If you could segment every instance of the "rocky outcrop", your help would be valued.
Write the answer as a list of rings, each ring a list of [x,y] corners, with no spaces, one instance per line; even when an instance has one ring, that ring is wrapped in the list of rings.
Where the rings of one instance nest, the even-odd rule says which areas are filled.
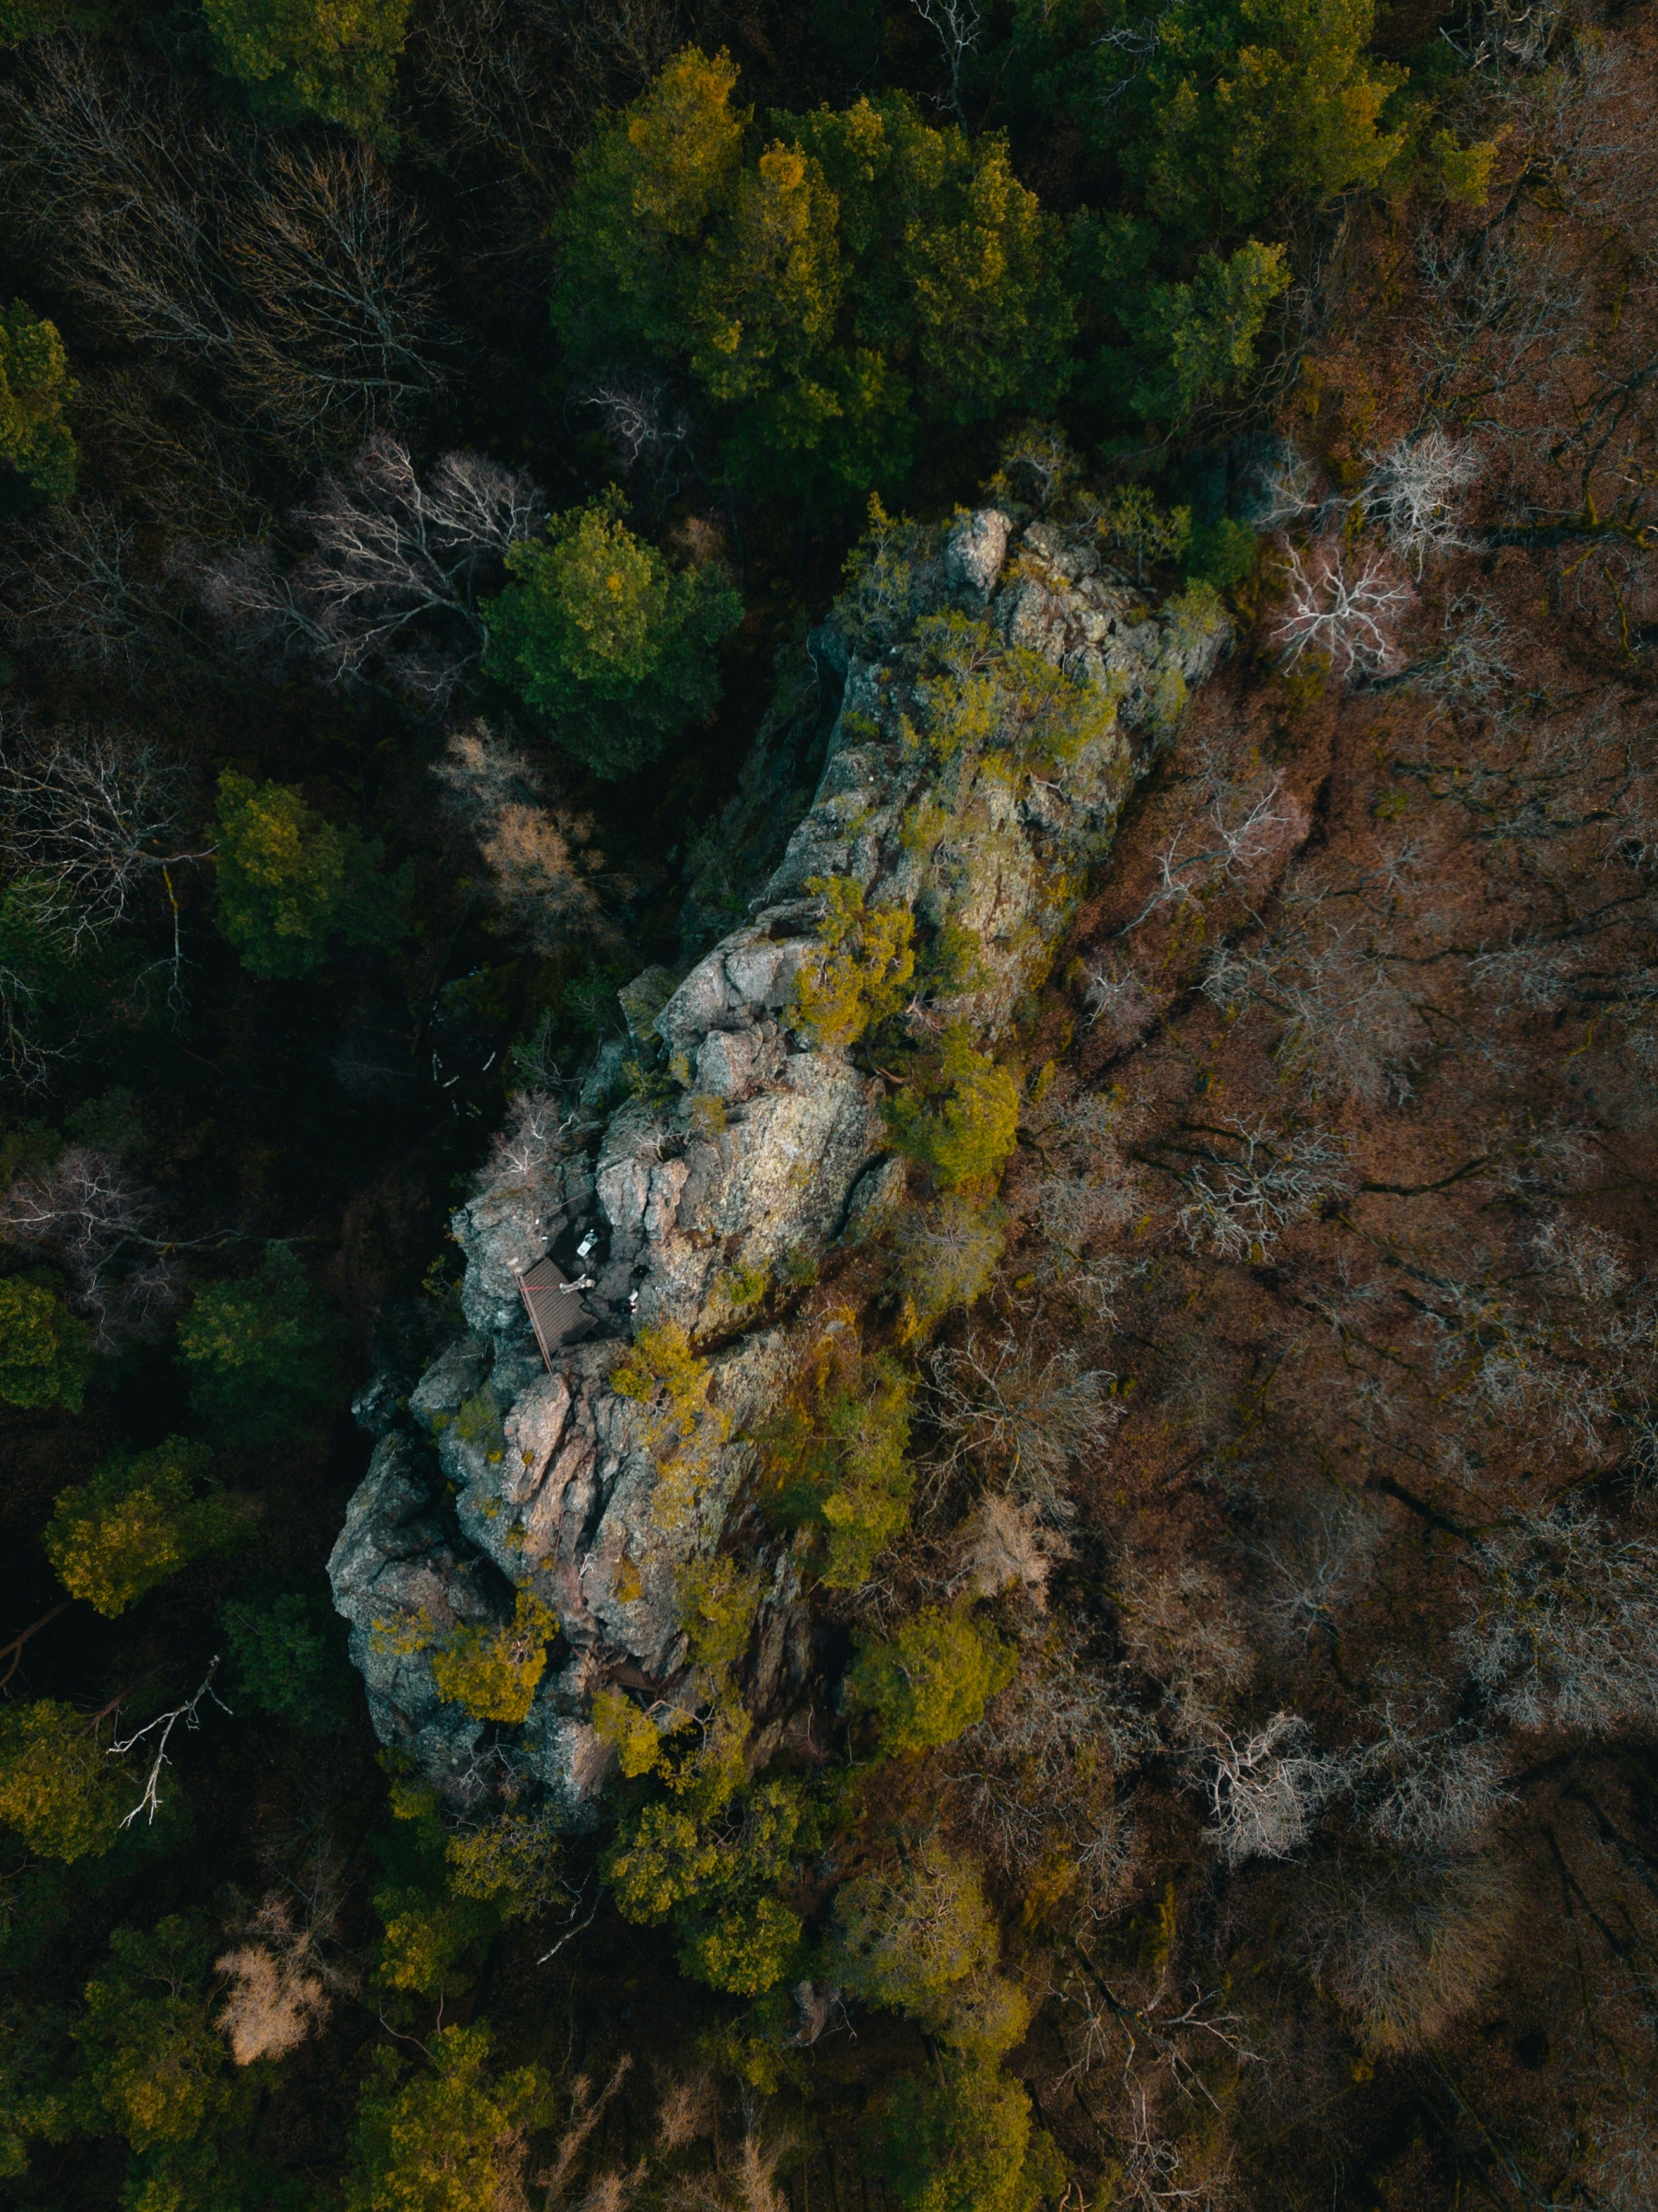
[[[407,1425],[381,1439],[329,1569],[381,1739],[407,1745],[436,1777],[475,1775],[485,1753],[532,1770],[576,1826],[592,1819],[607,1764],[584,1715],[600,1682],[663,1683],[683,1662],[674,1584],[687,1559],[716,1549],[750,1467],[744,1435],[785,1386],[791,1356],[788,1324],[745,1328],[757,1284],[805,1277],[835,1242],[871,1235],[902,1194],[903,1167],[885,1152],[880,1080],[791,1018],[800,967],[818,956],[823,878],[851,879],[871,907],[909,907],[925,931],[950,925],[976,948],[971,973],[920,1012],[995,1037],[1045,969],[1137,774],[1224,642],[1212,601],[1155,608],[1059,529],[986,509],[882,549],[813,646],[800,725],[823,757],[813,797],[748,913],[674,984],[656,972],[624,994],[630,1031],[568,1111],[546,1097],[522,1100],[473,1196],[453,1219],[467,1266],[461,1296],[467,1328],[407,1397]],[[1059,672],[1092,705],[1088,741],[1063,761],[1022,765],[994,728],[958,746],[927,742],[928,645],[917,625],[943,613]],[[504,1617],[513,1585],[531,1586],[557,1614],[562,1632],[523,1729],[488,1728],[437,1699],[427,1662],[398,1651],[398,1624],[422,1609],[440,1622]],[[706,1460],[693,1511],[667,1512],[648,1410],[610,1387],[609,1374],[638,1325],[676,1322],[711,1360]],[[545,1372],[519,1298],[518,1275],[549,1253],[579,1291],[590,1331]],[[776,1668],[800,1668],[789,1560],[779,1554],[758,1644]],[[607,1106],[604,1090],[630,1064],[632,1094]],[[756,788],[788,784],[775,759]]]

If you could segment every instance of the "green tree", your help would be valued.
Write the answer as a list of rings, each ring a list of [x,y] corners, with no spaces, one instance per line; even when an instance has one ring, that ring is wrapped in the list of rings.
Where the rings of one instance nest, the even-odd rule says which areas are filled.
[[[91,1365],[88,1328],[68,1311],[62,1299],[49,1288],[18,1276],[0,1280],[0,1400],[30,1410],[57,1407],[78,1412]]]
[[[836,1894],[827,1949],[833,1971],[846,1988],[873,2006],[902,2010],[936,2028],[946,2017],[957,1984],[992,1971],[998,1947],[998,1932],[975,1869],[931,1841],[913,1852],[896,1870],[870,1872],[845,1884]]]
[[[708,718],[720,694],[713,649],[741,620],[741,600],[718,564],[675,571],[651,545],[634,537],[621,519],[619,496],[612,494],[550,520],[545,539],[516,544],[508,556],[508,585],[484,606],[490,634],[483,668],[548,718],[560,742],[600,776],[619,777],[646,765],[689,724]]]
[[[884,2124],[882,2149],[886,2176],[906,2212],[1033,2212],[1043,2200],[1057,2206],[1065,2188],[1066,2173],[1058,2150],[1045,2132],[1033,2129],[1030,2099],[1022,2086],[989,2065],[972,2063],[952,2067],[940,2082],[911,2081],[899,2085]]]
[[[380,871],[381,848],[351,826],[333,826],[306,805],[297,790],[226,771],[219,778],[216,842],[220,927],[251,974],[264,978],[305,977],[321,965],[334,942],[391,948],[406,932],[397,907],[411,892],[412,863],[388,875]]]
[[[546,1662],[548,1643],[559,1633],[556,1616],[528,1589],[518,1590],[512,1620],[500,1625],[461,1626],[450,1632],[432,1655],[433,1676],[441,1697],[461,1704],[475,1717],[520,1724],[527,1719]]]
[[[309,1734],[334,1733],[346,1723],[355,1679],[343,1655],[343,1625],[325,1600],[308,1592],[286,1592],[269,1601],[239,1600],[227,1602],[221,1612],[233,1692],[238,1707],[266,1713]]]
[[[1203,402],[1238,388],[1255,365],[1255,346],[1270,306],[1288,287],[1291,279],[1282,246],[1251,240],[1226,257],[1208,252],[1199,260],[1193,281],[1149,286],[1141,304],[1123,317],[1134,343],[1127,357],[1130,403],[1140,415],[1184,427]]]
[[[75,491],[78,456],[75,439],[63,416],[64,406],[75,397],[63,343],[54,324],[33,314],[21,301],[14,301],[9,310],[0,310],[0,457],[35,489],[51,498],[66,499]]]
[[[1017,1653],[998,1636],[979,1627],[964,1610],[928,1607],[904,1622],[893,1639],[870,1644],[850,1671],[847,1684],[857,1699],[874,1712],[881,1722],[882,1750],[901,1752],[937,1749],[952,1742],[982,1718],[988,1700],[1010,1680],[1017,1666]]]
[[[551,305],[562,339],[577,359],[650,357],[689,373],[717,407],[727,470],[739,479],[797,491],[822,485],[838,498],[907,470],[919,421],[970,425],[1010,406],[1048,404],[1066,380],[1070,320],[1059,228],[1013,174],[1005,142],[928,126],[900,93],[846,111],[775,116],[769,143],[733,103],[738,76],[729,59],[688,50],[670,62],[651,87],[583,150],[559,224],[560,275]]]
[[[852,879],[811,877],[805,888],[826,900],[826,912],[817,936],[822,954],[799,970],[788,1013],[792,1025],[809,1031],[821,1047],[835,1049],[851,1045],[869,1029],[897,1012],[905,1002],[915,967],[913,915],[907,907],[867,910],[862,887]]]
[[[1017,1139],[1018,1090],[1012,1075],[974,1047],[966,1028],[957,1024],[947,1032],[936,1061],[919,1066],[914,1080],[887,1106],[887,1118],[894,1145],[927,1166],[944,1191],[994,1183]]]
[[[111,1762],[84,1715],[53,1699],[0,1707],[0,1820],[16,1830],[31,1849],[48,1857],[71,1863],[111,1848],[128,1798],[118,1769]]]
[[[403,2055],[381,2049],[361,2097],[344,2197],[346,2212],[477,2212],[481,2206],[522,2201],[519,2185],[527,2136],[551,2115],[550,2086],[541,2069],[531,2065],[493,2077],[487,2068],[492,2041],[486,2026],[440,2029],[429,2041],[430,2066],[413,2074]]]
[[[88,2124],[119,2133],[140,2153],[157,2146],[186,2143],[218,2131],[247,2101],[245,2087],[235,2080],[224,2039],[211,2021],[207,1981],[214,1948],[202,1925],[176,1914],[163,1917],[149,1933],[125,1925],[111,1933],[110,1963],[86,1986],[86,2011],[72,2031],[83,2059],[76,2088]]]
[[[788,1406],[761,1437],[776,1512],[788,1521],[820,1523],[824,1532],[822,1576],[830,1588],[853,1588],[867,1579],[877,1557],[906,1527],[915,1478],[907,1457],[915,1381],[894,1361],[880,1360],[857,1372],[827,1378],[817,1401]]]
[[[8,2004],[0,2010],[0,2180],[18,2180],[29,2171],[30,2140],[63,2141],[72,2131],[73,2121],[64,2089],[62,2039],[65,2020],[57,2011]]]
[[[105,1615],[114,1617],[203,1552],[227,1540],[235,1524],[235,1508],[220,1495],[199,1496],[198,1488],[213,1456],[208,1447],[176,1435],[136,1457],[121,1452],[103,1463],[86,1482],[60,1492],[43,1538],[47,1553],[72,1596],[88,1600]]]
[[[410,0],[203,0],[223,68],[253,89],[261,103],[278,117],[310,111],[369,138],[385,138],[384,118],[394,87],[396,61],[403,47]]]
[[[1131,205],[1151,215],[1161,229],[1194,245],[1242,235],[1273,221],[1291,201],[1323,203],[1346,191],[1376,186],[1405,146],[1404,129],[1388,127],[1385,111],[1405,74],[1371,55],[1374,0],[1173,0],[1158,14],[1154,41],[1135,37],[1139,22],[1131,0],[1016,0],[1016,40],[1033,82],[1049,101],[1068,107]]]
[[[179,1328],[179,1349],[191,1372],[190,1403],[234,1441],[267,1442],[292,1433],[309,1412],[333,1396],[338,1380],[329,1320],[289,1246],[271,1241],[255,1276],[211,1284],[201,1290]]]
[[[1042,410],[1051,406],[1068,381],[1073,312],[1064,282],[1064,240],[1060,227],[1014,175],[1006,141],[994,132],[970,141],[954,124],[940,130],[925,123],[909,98],[893,92],[849,108],[776,119],[821,165],[835,199],[847,257],[846,337],[849,351],[869,353],[910,380],[923,415],[965,427],[1011,407]]]

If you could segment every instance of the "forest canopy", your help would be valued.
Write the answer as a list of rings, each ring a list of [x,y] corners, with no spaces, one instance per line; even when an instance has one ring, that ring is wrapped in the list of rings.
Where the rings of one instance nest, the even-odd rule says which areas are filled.
[[[0,0],[0,2206],[52,2212],[1375,2212],[1658,2205],[1658,1246],[1652,1213],[1658,989],[1658,41],[1650,10],[1592,0]]]

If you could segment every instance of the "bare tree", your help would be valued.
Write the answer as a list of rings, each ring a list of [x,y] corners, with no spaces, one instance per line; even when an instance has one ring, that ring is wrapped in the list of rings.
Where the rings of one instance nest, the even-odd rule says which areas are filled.
[[[1480,1542],[1471,1560],[1475,1576],[1457,1642],[1472,1679],[1504,1717],[1523,1729],[1564,1729],[1594,1738],[1628,1726],[1649,1727],[1658,1716],[1658,1547],[1641,1538],[1619,1539],[1608,1524],[1582,1509],[1568,1505],[1527,1517]]]
[[[623,470],[647,472],[666,497],[677,486],[676,463],[688,451],[695,425],[690,413],[662,379],[641,370],[613,369],[590,380],[573,395],[577,404],[597,413],[606,440]]]
[[[341,1902],[329,1885],[301,1896],[291,1884],[287,1893],[276,1890],[266,1896],[240,1930],[242,1940],[216,1961],[216,1970],[228,1981],[216,2025],[229,2039],[237,2066],[286,2055],[323,2027],[331,2012],[335,1993],[355,1989],[357,1977],[338,1960],[332,1942]]]
[[[1213,1750],[1202,1785],[1213,1822],[1208,1837],[1228,1865],[1238,1865],[1253,1857],[1287,1858],[1304,1843],[1315,1815],[1339,1785],[1339,1768],[1325,1754],[1306,1749],[1307,1726],[1298,1715],[1279,1711],[1259,1729],[1240,1740],[1225,1734]]]
[[[175,1240],[156,1234],[156,1203],[118,1160],[87,1146],[71,1147],[50,1167],[17,1176],[0,1201],[0,1234],[26,1250],[52,1258],[64,1271],[73,1303],[94,1321],[99,1345],[110,1350],[122,1337],[151,1333],[183,1294]]]
[[[149,742],[117,727],[77,725],[39,734],[0,715],[0,865],[29,884],[36,917],[74,954],[130,919],[140,897],[152,884],[160,888],[171,917],[175,977],[181,962],[179,898],[175,872],[211,855],[184,836],[189,785],[184,765]]]
[[[548,802],[543,774],[522,751],[509,748],[480,720],[452,734],[434,770],[448,790],[450,802],[475,839],[488,872],[493,899],[504,925],[523,935],[542,953],[550,952],[577,936],[607,933],[598,895],[604,877],[604,855],[594,847],[592,818]]]
[[[191,644],[172,596],[139,558],[137,528],[107,501],[96,496],[46,505],[13,525],[10,541],[0,554],[0,626],[17,646],[34,655],[134,687],[158,663],[165,667]]]
[[[1077,1347],[1068,1346],[1044,1356],[1010,1331],[986,1343],[975,1335],[960,1349],[943,1348],[931,1356],[934,1423],[949,1445],[952,1463],[966,1458],[996,1473],[1018,1499],[1056,1518],[1068,1518],[1074,1510],[1067,1481],[1073,1466],[1102,1452],[1121,1415],[1114,1375],[1087,1365]]]
[[[315,551],[286,574],[264,547],[244,547],[209,568],[199,581],[203,601],[239,650],[256,655],[274,648],[301,652],[317,661],[326,682],[343,685],[360,679],[378,663],[404,687],[437,707],[446,700],[482,651],[486,633],[477,608],[477,593],[512,544],[533,534],[545,516],[542,497],[529,478],[475,454],[446,453],[422,483],[404,444],[381,435],[363,445],[342,474],[326,476],[314,501],[294,517],[314,540]]]
[[[1383,556],[1374,551],[1351,556],[1337,544],[1325,544],[1306,554],[1292,548],[1286,568],[1286,611],[1271,635],[1286,665],[1293,666],[1310,653],[1326,658],[1337,673],[1346,679],[1382,673],[1396,658],[1395,628],[1412,596],[1410,587],[1389,569]]]
[[[1380,1733],[1342,1758],[1343,1785],[1358,1800],[1365,1826],[1385,1847],[1433,1856],[1464,1847],[1489,1824],[1510,1796],[1502,1786],[1508,1763],[1500,1746],[1462,1723],[1438,1724],[1423,1711],[1425,1701],[1395,1682],[1375,1710]]]
[[[1450,551],[1471,543],[1461,511],[1461,495],[1480,476],[1483,457],[1472,439],[1454,438],[1435,426],[1402,440],[1383,455],[1374,457],[1363,495],[1367,513],[1385,533],[1393,546],[1410,560],[1419,577],[1428,553]]]
[[[981,9],[977,0],[911,0],[922,20],[935,32],[941,48],[949,78],[948,104],[962,128],[968,128],[963,99],[962,80],[966,63],[977,48],[982,28]]]
[[[1019,1674],[962,1739],[953,1758],[970,1816],[998,1866],[1014,1881],[1026,1880],[1062,1838],[1079,1876],[1082,1898],[1091,1913],[1104,1913],[1120,1893],[1133,1854],[1132,1825],[1116,1786],[1131,1771],[1150,1735],[1145,1722],[1121,1687],[1090,1666],[1070,1637],[1061,1631],[1022,1644]]]
[[[1130,1557],[1120,1571],[1117,1592],[1121,1633],[1133,1664],[1162,1689],[1169,1726],[1178,1744],[1208,1748],[1224,1734],[1222,1714],[1229,1701],[1253,1679],[1257,1662],[1232,1595],[1215,1570],[1193,1560],[1145,1563]]]
[[[990,1598],[1015,1590],[1024,1593],[1037,1610],[1045,1609],[1047,1583],[1057,1562],[1069,1555],[1069,1547],[1064,1539],[1042,1525],[1035,1508],[994,1492],[984,1496],[954,1536],[957,1557],[955,1586],[966,1586],[976,1597]]]
[[[1220,1128],[1183,1132],[1189,1141],[1172,1141],[1160,1148],[1157,1159],[1188,1194],[1176,1223],[1192,1251],[1206,1247],[1223,1259],[1260,1258],[1269,1253],[1285,1230],[1354,1189],[1356,1179],[1342,1141],[1327,1129],[1316,1129],[1273,1130],[1262,1117],[1251,1124],[1232,1117]],[[1191,1163],[1176,1167],[1174,1157]]]

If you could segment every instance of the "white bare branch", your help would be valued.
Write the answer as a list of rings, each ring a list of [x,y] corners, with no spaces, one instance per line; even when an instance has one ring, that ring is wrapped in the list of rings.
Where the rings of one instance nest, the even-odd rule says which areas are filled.
[[[229,1715],[233,1712],[212,1687],[219,1658],[216,1654],[198,1689],[180,1705],[158,1715],[124,1739],[119,1738],[108,1747],[106,1756],[123,1757],[141,1743],[154,1738],[154,1754],[142,1796],[119,1825],[124,1830],[144,1814],[150,1824],[160,1808],[159,1785],[162,1770],[170,1763],[167,1750],[173,1731],[181,1720],[189,1732],[200,1729],[199,1710],[204,1699],[209,1699]]]
[[[1384,556],[1373,551],[1351,556],[1339,546],[1325,544],[1307,553],[1292,548],[1286,569],[1287,601],[1285,614],[1272,635],[1286,666],[1294,666],[1309,654],[1322,656],[1343,679],[1382,673],[1396,660],[1395,630],[1412,596],[1411,587],[1390,569]]]

